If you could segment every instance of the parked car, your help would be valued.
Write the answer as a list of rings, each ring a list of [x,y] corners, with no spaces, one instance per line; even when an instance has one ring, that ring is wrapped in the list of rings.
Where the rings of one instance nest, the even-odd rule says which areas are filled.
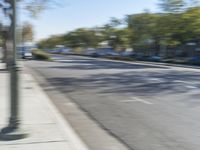
[[[98,57],[102,56],[101,53],[100,53],[96,51],[94,52],[93,52],[89,55],[93,57]]]
[[[32,59],[32,56],[33,58],[32,52],[28,51],[25,51],[23,54],[22,58],[24,59],[28,59],[28,60]]]
[[[120,53],[120,56],[123,57],[134,57],[136,54],[132,51],[124,51]]]
[[[134,57],[135,57],[135,59],[139,60],[144,61],[148,60],[148,56],[145,55],[141,53],[136,53]]]
[[[49,53],[54,54],[58,53],[57,52],[56,50],[50,50]]]
[[[106,54],[106,56],[120,56],[120,54],[118,52],[114,51],[108,51]]]
[[[115,49],[109,48],[99,48],[101,49],[97,49],[96,54],[97,55],[100,57],[111,56],[119,56],[119,53],[114,50]]]
[[[96,53],[96,49],[92,48],[88,48],[86,49],[84,54],[87,56],[92,56]]]
[[[103,51],[98,50],[91,55],[94,57],[101,57],[106,56],[106,53]]]
[[[72,50],[71,48],[63,48],[65,49],[61,49],[60,52],[62,54],[70,54]]]
[[[159,62],[161,61],[161,57],[159,56],[154,55],[156,56],[151,56],[147,59],[150,61]]]
[[[200,56],[192,56],[194,57],[190,57],[188,60],[188,62],[189,64],[200,65]]]
[[[22,46],[18,47],[17,48],[17,52],[19,57],[23,59],[32,59],[33,55],[32,57],[32,50],[33,48]]]

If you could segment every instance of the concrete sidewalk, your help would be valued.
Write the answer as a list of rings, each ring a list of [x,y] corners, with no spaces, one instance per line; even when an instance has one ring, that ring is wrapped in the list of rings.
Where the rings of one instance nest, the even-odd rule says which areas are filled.
[[[38,85],[30,74],[25,70],[23,70],[20,75],[20,88],[21,96],[20,94],[22,128],[30,135],[26,138],[21,140],[13,141],[0,141],[0,149],[3,150],[62,150],[89,150],[85,145],[75,133],[69,124],[64,120],[62,116],[51,102],[46,95]],[[1,129],[7,125],[7,121],[9,116],[9,77],[7,72],[3,71],[3,65],[4,64],[0,63],[0,127]]]

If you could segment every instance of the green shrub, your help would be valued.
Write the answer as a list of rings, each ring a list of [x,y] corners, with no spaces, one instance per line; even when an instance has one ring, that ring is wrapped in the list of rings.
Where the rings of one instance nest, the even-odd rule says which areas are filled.
[[[32,51],[32,52],[34,59],[39,60],[50,60],[50,57],[48,53],[39,49],[36,49]]]

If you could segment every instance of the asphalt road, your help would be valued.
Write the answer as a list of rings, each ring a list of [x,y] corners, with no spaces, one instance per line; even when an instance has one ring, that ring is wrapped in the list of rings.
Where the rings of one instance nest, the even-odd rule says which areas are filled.
[[[55,87],[61,92],[69,97],[84,110],[105,129],[124,143],[131,149],[138,150],[200,150],[200,82],[199,78],[200,74],[200,70],[196,69],[191,69],[158,65],[153,65],[142,63],[128,63],[100,60],[77,56],[62,56],[54,55],[54,62],[30,61],[25,62],[27,65],[44,76],[48,83]]]

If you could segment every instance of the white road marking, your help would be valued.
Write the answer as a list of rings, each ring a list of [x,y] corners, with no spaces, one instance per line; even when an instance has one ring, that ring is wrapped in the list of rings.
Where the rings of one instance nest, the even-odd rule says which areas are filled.
[[[156,78],[148,78],[147,81],[149,83],[160,83],[164,82],[164,79]]]
[[[164,81],[162,79],[158,78],[148,78],[148,80],[157,81]]]
[[[172,81],[175,82],[179,83],[192,84],[198,84],[200,82],[196,81],[189,81],[177,80]]]
[[[74,60],[70,60],[62,59],[64,60],[60,59],[55,59],[55,61],[60,62],[72,62]]]
[[[196,89],[199,88],[190,84],[195,84],[198,82],[189,81],[177,80],[173,81],[179,83],[189,84],[190,85],[186,85],[185,87],[191,89]]]
[[[174,80],[174,82],[185,83],[187,82],[180,80]]]
[[[190,85],[186,86],[186,88],[195,89],[199,87],[194,86],[188,86]]]
[[[146,100],[136,97],[131,97],[131,100],[124,100],[120,102],[124,103],[135,102],[139,102],[150,105],[154,104]]]

